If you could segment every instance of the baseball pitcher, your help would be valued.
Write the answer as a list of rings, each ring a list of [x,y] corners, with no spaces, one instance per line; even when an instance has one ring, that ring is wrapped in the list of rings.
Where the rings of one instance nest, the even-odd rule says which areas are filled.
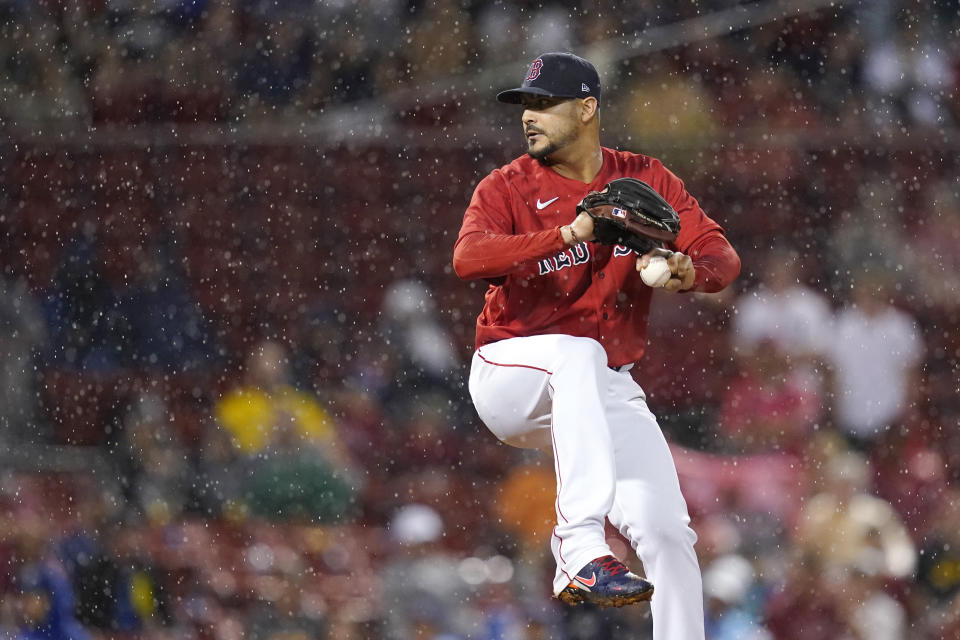
[[[678,178],[653,157],[601,147],[599,140],[600,81],[593,64],[570,53],[547,53],[534,60],[521,87],[497,94],[498,101],[520,105],[528,153],[489,174],[476,186],[454,249],[453,266],[462,279],[482,279],[490,283],[476,329],[476,345],[468,387],[479,416],[497,438],[516,447],[541,447],[552,451],[557,481],[556,517],[551,544],[557,567],[552,591],[562,602],[620,606],[651,599],[655,640],[704,640],[701,578],[689,518],[670,452],[642,389],[628,372],[643,357],[651,290],[717,292],[739,274],[740,261],[720,226],[708,217]],[[641,559],[649,582],[629,571],[612,553],[603,536],[605,517],[623,533]]]

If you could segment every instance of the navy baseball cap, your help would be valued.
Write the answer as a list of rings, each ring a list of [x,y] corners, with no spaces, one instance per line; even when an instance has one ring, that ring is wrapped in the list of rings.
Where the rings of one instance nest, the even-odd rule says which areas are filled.
[[[601,95],[601,87],[597,70],[589,61],[570,53],[545,53],[538,57],[530,66],[521,87],[497,93],[497,101],[514,104],[521,103],[525,96],[534,96],[564,98],[576,98],[595,97],[599,102]]]

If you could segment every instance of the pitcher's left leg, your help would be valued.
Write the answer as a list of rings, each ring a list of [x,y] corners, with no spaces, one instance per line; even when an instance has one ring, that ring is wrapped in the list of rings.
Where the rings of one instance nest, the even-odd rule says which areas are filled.
[[[654,640],[704,640],[704,618],[701,574],[694,547],[697,537],[689,525],[690,520],[680,487],[672,455],[654,416],[647,407],[642,390],[626,372],[611,372],[611,394],[607,413],[616,459],[616,492],[609,520],[630,542],[641,560],[647,577],[656,587],[651,603]]]

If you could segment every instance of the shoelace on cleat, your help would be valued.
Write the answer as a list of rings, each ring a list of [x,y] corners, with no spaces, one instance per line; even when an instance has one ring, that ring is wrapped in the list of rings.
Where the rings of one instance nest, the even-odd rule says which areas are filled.
[[[601,564],[601,566],[611,577],[628,571],[627,567],[624,565],[613,556],[607,556],[608,559]]]

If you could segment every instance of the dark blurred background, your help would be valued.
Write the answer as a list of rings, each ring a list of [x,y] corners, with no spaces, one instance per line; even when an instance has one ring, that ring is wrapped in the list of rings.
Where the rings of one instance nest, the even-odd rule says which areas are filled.
[[[960,250],[960,4],[955,0],[614,2],[350,0],[0,0],[0,630],[14,638],[311,638],[556,639],[649,637],[649,609],[565,609],[549,598],[554,482],[549,458],[501,445],[481,426],[464,387],[484,286],[457,280],[450,267],[452,247],[474,185],[489,171],[524,152],[518,110],[493,102],[496,90],[517,85],[533,56],[571,49],[597,64],[604,86],[602,143],[660,157],[726,230],[745,265],[740,279],[721,295],[655,296],[648,355],[634,371],[670,439],[698,535],[711,639],[932,639],[960,637]],[[636,571],[643,568],[612,528],[610,544]]]

